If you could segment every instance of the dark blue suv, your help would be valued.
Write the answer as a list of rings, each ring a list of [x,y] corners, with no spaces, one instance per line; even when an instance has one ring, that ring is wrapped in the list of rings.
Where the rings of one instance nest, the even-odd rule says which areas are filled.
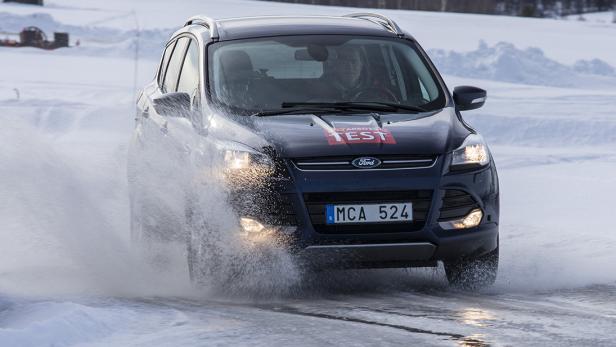
[[[435,266],[442,260],[449,283],[472,288],[493,283],[497,275],[499,248],[499,189],[496,169],[486,142],[462,118],[460,112],[483,106],[487,92],[471,86],[456,87],[451,94],[433,64],[414,38],[385,16],[361,13],[338,17],[258,17],[215,20],[200,15],[192,18],[168,40],[155,80],[143,89],[138,101],[137,123],[131,159],[138,162],[148,127],[158,129],[167,137],[192,135],[203,138],[213,138],[221,144],[225,175],[233,182],[228,196],[242,232],[253,237],[284,238],[289,250],[312,266],[356,268]],[[157,199],[136,184],[139,174],[131,174],[131,208],[133,233],[141,235],[148,229],[164,229],[164,210],[146,218],[147,204]],[[196,238],[187,235],[189,267],[193,277],[197,274],[196,264],[206,251]],[[169,126],[173,120],[185,128],[175,133]]]

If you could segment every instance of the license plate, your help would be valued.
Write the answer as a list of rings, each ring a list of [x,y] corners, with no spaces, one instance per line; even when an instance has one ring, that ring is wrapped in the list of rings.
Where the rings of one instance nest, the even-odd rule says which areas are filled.
[[[326,224],[348,224],[352,223],[356,224],[365,223],[380,223],[403,222],[412,222],[412,202],[404,203],[392,203],[372,204],[350,205],[338,205],[330,204],[326,205]]]

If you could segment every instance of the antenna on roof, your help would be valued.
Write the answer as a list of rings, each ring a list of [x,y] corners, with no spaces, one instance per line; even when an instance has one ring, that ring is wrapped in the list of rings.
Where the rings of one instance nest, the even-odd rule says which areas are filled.
[[[200,25],[204,26],[209,29],[211,40],[215,40],[219,39],[217,24],[216,20],[206,16],[202,15],[198,15],[189,18],[185,23],[184,26],[193,25]]]
[[[390,32],[395,34],[400,37],[404,36],[403,32],[396,22],[385,16],[379,14],[369,13],[353,13],[342,16],[347,17],[367,20],[383,27]]]

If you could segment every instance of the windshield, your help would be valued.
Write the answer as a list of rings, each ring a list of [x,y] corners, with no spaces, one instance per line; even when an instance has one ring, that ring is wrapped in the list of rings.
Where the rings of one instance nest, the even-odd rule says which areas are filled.
[[[209,94],[214,104],[241,114],[250,114],[267,110],[280,110],[284,103],[338,103],[343,102],[392,103],[419,107],[426,110],[443,109],[445,102],[444,94],[435,77],[413,43],[405,40],[376,37],[363,37],[339,35],[311,35],[307,36],[286,36],[269,38],[237,40],[212,44],[209,49],[209,63],[208,82]]]

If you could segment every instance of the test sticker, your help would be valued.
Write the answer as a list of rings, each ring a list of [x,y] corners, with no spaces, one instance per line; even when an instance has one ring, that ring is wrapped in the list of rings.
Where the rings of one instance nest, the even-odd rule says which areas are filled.
[[[397,144],[393,136],[389,130],[380,128],[375,129],[371,128],[336,128],[331,131],[326,131],[327,141],[331,145],[367,143]]]

